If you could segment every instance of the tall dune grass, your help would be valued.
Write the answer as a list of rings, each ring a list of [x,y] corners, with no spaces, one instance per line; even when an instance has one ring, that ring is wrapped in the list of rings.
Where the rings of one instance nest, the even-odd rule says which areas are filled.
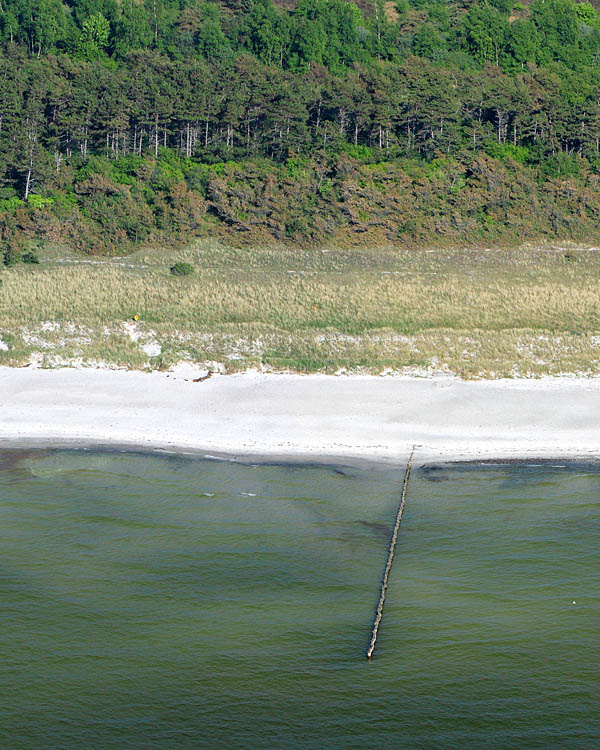
[[[276,369],[334,372],[341,369],[375,372],[411,369],[446,370],[467,377],[555,374],[573,372],[600,372],[600,253],[593,248],[535,248],[440,251],[385,248],[344,251],[334,248],[317,251],[271,248],[236,249],[203,242],[173,257],[157,251],[87,264],[56,249],[47,251],[36,269],[24,266],[3,270],[0,292],[0,325],[7,350],[0,350],[0,363],[22,364],[34,354],[49,366],[75,358],[84,363],[102,361],[129,367],[166,367],[183,358],[198,363],[221,363],[228,372],[254,366]],[[187,260],[197,268],[193,275],[179,279],[168,272],[173,260]],[[148,355],[141,347],[151,341],[161,347],[160,355]],[[134,337],[126,324],[137,314]]]

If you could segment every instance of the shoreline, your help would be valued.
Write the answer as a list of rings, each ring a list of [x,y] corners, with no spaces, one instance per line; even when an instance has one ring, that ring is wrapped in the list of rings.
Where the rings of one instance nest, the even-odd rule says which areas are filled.
[[[173,446],[169,449],[134,443],[118,443],[71,440],[52,440],[40,438],[24,439],[17,441],[0,439],[0,453],[71,451],[76,452],[124,453],[168,459],[172,457],[203,461],[231,462],[247,466],[256,465],[315,467],[331,467],[365,469],[381,467],[388,468],[405,468],[408,456],[396,459],[385,457],[369,457],[350,454],[341,455],[311,454],[296,453],[292,454],[253,454],[208,452],[204,449]],[[462,467],[508,466],[512,465],[556,468],[591,467],[600,467],[600,454],[564,453],[494,456],[487,455],[475,458],[473,453],[435,455],[427,454],[413,458],[413,468],[426,470]]]
[[[351,460],[355,462],[397,464],[405,462],[414,444],[418,463],[558,458],[591,461],[600,455],[600,378],[545,378],[537,380],[504,380],[466,381],[444,376],[427,378],[405,377],[298,375],[248,373],[215,377],[195,384],[188,370],[172,373],[63,368],[54,370],[0,368],[0,445],[4,447],[95,447],[242,460],[261,459],[323,463]]]

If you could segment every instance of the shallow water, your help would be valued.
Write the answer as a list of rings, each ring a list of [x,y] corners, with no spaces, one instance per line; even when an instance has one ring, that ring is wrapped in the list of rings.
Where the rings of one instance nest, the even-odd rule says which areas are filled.
[[[600,748],[597,696],[600,599],[597,550],[600,539],[600,472],[596,466],[470,466],[413,471],[375,659],[369,664],[364,658],[404,468],[360,468],[281,465],[243,465],[231,462],[74,451],[4,455],[0,460],[0,598],[0,653],[0,748],[336,748]]]

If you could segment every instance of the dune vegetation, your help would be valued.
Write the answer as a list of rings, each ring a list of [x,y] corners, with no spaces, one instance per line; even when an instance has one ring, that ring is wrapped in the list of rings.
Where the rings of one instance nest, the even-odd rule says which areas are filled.
[[[20,264],[3,270],[0,298],[0,363],[20,366],[31,361],[50,367],[67,363],[165,369],[182,360],[231,373],[251,367],[308,372],[451,372],[467,378],[575,373],[600,374],[600,249],[545,246],[497,249],[411,250],[388,247],[369,249],[307,249],[278,246],[233,248],[205,240],[167,258],[164,249],[148,250],[117,258],[87,259],[58,247],[37,249],[40,264]],[[176,261],[189,263],[195,271],[187,276],[174,275],[170,269]]]

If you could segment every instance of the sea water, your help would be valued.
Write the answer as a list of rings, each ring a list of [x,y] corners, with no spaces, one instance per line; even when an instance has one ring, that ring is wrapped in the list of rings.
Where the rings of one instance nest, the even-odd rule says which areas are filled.
[[[367,467],[245,463],[112,452],[6,452],[0,456],[0,747],[13,749],[240,748],[257,749],[492,748],[600,748],[598,693],[600,630],[600,471],[595,465],[495,465],[414,468],[375,656],[369,664],[365,655],[405,467]]]

